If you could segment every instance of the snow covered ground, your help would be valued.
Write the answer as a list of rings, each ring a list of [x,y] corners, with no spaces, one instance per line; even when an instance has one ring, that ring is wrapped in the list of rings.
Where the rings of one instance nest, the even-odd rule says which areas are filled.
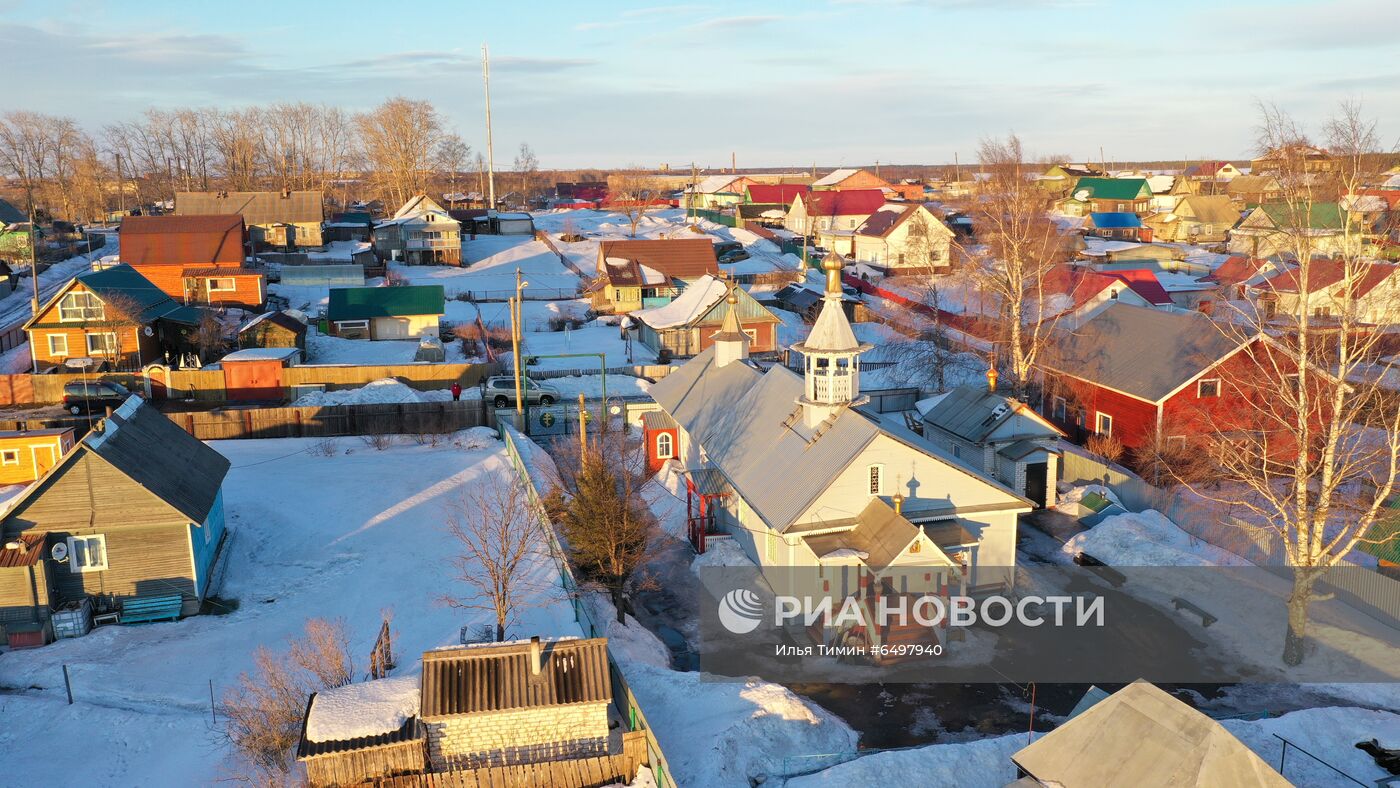
[[[292,406],[324,406],[370,404],[401,404],[452,401],[451,392],[447,389],[420,391],[392,378],[384,378],[357,388],[312,392],[294,401]],[[462,390],[462,398],[473,399],[480,397],[480,388],[470,388]]]
[[[307,364],[319,365],[346,364],[354,365],[407,364],[414,363],[419,344],[418,340],[360,340],[322,335],[313,328],[307,335]],[[462,363],[467,360],[462,354],[461,342],[444,342],[447,363]]]
[[[603,353],[605,367],[656,364],[656,356],[648,347],[636,340],[629,343],[622,338],[619,327],[596,320],[578,329],[556,332],[543,331],[529,332],[522,335],[524,345],[522,356],[586,353],[590,354]],[[588,357],[542,358],[537,365],[529,365],[528,369],[568,369],[589,370],[599,368],[599,358]],[[511,353],[505,352],[502,357],[509,360]]]
[[[581,281],[576,274],[566,268],[545,244],[529,236],[479,236],[463,243],[463,266],[389,264],[392,272],[415,285],[442,284],[448,299],[470,291],[477,295],[486,294],[503,297],[514,294],[516,268],[520,269],[530,288],[558,293],[562,297],[573,297]]]
[[[1062,549],[1068,556],[1083,551],[1112,566],[1251,566],[1250,562],[1188,534],[1157,510],[1111,515],[1092,528],[1071,538]]]
[[[107,255],[116,255],[118,248],[116,232],[107,232],[105,236],[105,245],[89,254],[85,253],[54,264],[42,271],[39,276],[41,302],[45,302],[73,277],[90,269],[93,261]],[[31,305],[33,283],[27,277],[19,280],[19,288],[0,299],[0,327],[21,323],[33,315]],[[28,270],[27,262],[22,266],[15,266],[21,270]]]
[[[589,303],[583,299],[552,301],[524,301],[522,305],[523,331],[529,333],[549,330],[549,319],[559,317],[566,317],[583,320],[589,309]],[[445,319],[455,325],[475,323],[479,309],[482,320],[487,326],[508,328],[510,324],[510,308],[507,302],[499,301],[475,303],[457,300],[447,300]]]
[[[822,786],[914,784],[966,788],[1000,788],[1016,779],[1011,756],[1029,743],[1024,733],[985,739],[873,753],[811,775],[787,780],[787,788],[812,788]],[[1279,717],[1253,721],[1226,720],[1221,723],[1268,764],[1278,770],[1284,744],[1276,735],[1325,759],[1335,767],[1368,785],[1387,774],[1367,755],[1353,746],[1357,742],[1379,737],[1382,746],[1400,747],[1400,714],[1356,708],[1318,708],[1293,712]],[[1352,786],[1356,784],[1291,747],[1282,772],[1295,786]]]
[[[501,444],[479,428],[435,448],[402,442],[380,452],[353,438],[339,439],[332,457],[310,453],[316,439],[276,439],[212,442],[233,464],[224,489],[231,535],[221,599],[238,602],[233,612],[134,627],[100,627],[86,636],[0,657],[0,686],[34,688],[0,696],[0,745],[13,752],[27,741],[82,742],[83,757],[64,759],[63,782],[78,785],[207,785],[219,777],[227,746],[209,726],[209,681],[221,695],[250,664],[258,644],[278,648],[301,630],[307,617],[343,618],[351,635],[351,653],[364,660],[380,627],[380,610],[392,609],[400,676],[416,672],[418,652],[458,642],[460,627],[488,623],[485,613],[451,608],[440,602],[443,594],[463,591],[451,578],[452,542],[443,525],[446,509],[467,485],[511,478],[510,466]],[[509,635],[580,636],[570,605],[561,595],[528,609]],[[32,786],[52,782],[52,758],[8,758],[4,780]],[[552,562],[542,555],[532,568],[533,579],[548,587],[558,581]],[[65,705],[62,668],[69,665],[76,705]]]

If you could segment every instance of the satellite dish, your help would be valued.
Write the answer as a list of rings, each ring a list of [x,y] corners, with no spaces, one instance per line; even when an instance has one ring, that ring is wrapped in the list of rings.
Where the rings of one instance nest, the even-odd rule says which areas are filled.
[[[155,332],[153,326],[148,325],[143,328],[143,332],[145,336],[149,337],[154,336]]]
[[[1076,200],[1081,201],[1087,201],[1090,196],[1090,191],[1087,189],[1080,189],[1075,192],[1074,196]]]
[[[66,542],[55,542],[52,546],[50,551],[51,557],[55,562],[62,563],[66,562],[68,555],[68,548]]]

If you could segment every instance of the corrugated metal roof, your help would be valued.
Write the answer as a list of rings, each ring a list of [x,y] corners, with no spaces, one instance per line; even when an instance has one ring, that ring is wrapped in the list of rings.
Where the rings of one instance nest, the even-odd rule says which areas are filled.
[[[423,653],[421,717],[428,720],[454,715],[610,701],[612,697],[606,638],[541,642],[541,671],[537,677],[531,674],[530,642],[434,651]]]
[[[5,540],[5,544],[16,542],[20,545],[20,549],[10,549],[0,543],[0,568],[17,568],[33,566],[43,557],[46,534],[40,533],[24,533],[14,538]]]
[[[1123,200],[1130,201],[1151,196],[1151,190],[1146,180],[1142,178],[1085,177],[1078,180],[1072,190],[1072,195],[1087,190],[1089,198],[1104,200]]]
[[[699,495],[717,495],[728,494],[728,484],[722,472],[713,468],[700,468],[687,472]]]
[[[644,430],[656,430],[673,429],[678,426],[674,420],[668,414],[663,411],[647,411],[642,414],[641,419]]]
[[[133,318],[143,324],[172,314],[178,311],[182,306],[135,269],[125,263],[100,270],[87,272],[75,277],[78,282],[98,296],[104,303],[118,306],[129,305],[137,311]]]
[[[1090,216],[1093,226],[1100,229],[1134,229],[1143,227],[1141,219],[1137,214],[1129,212],[1092,212]]]
[[[1049,352],[1042,357],[1044,366],[1151,402],[1157,402],[1241,346],[1245,340],[1198,312],[1176,313],[1116,302],[1072,332],[1058,332]]]
[[[1018,404],[1013,399],[988,391],[986,386],[964,385],[947,392],[924,416],[925,421],[945,431],[974,443],[980,443],[1002,423],[1014,415]]]
[[[804,537],[807,544],[819,558],[839,549],[856,550],[865,554],[864,564],[877,571],[883,570],[895,561],[918,535],[919,529],[878,497],[872,499],[858,517],[858,523],[854,529],[836,533]],[[944,562],[951,565],[951,561],[944,555]]]
[[[197,216],[126,216],[119,227],[119,256],[123,262],[135,265],[215,265],[226,263],[241,266],[244,259],[244,220],[239,214]]]
[[[259,225],[279,223],[320,223],[323,219],[323,193],[319,191],[292,191],[288,192],[177,192],[175,198],[175,214],[181,216],[194,216],[240,214],[248,225]]]
[[[353,751],[423,739],[426,734],[425,728],[420,719],[414,716],[406,719],[397,730],[370,736],[364,736],[346,740],[319,742],[307,741],[305,734],[305,723],[296,754],[297,758],[305,758]],[[313,693],[309,702],[307,716],[314,705],[317,694]]]
[[[427,315],[443,315],[445,308],[445,293],[443,285],[410,285],[412,286],[334,288],[329,291],[327,318],[332,321]]]

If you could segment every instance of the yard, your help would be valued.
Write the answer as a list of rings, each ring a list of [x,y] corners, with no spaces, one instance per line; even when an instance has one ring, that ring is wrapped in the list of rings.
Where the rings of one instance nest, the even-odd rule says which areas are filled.
[[[308,616],[345,619],[358,672],[363,675],[382,611],[392,611],[400,675],[415,674],[420,651],[457,642],[462,626],[488,623],[484,613],[449,608],[439,600],[455,589],[450,577],[451,539],[444,529],[445,508],[466,485],[513,475],[501,443],[485,431],[475,429],[435,448],[404,440],[381,452],[352,437],[340,439],[332,457],[313,454],[314,439],[279,439],[213,442],[234,463],[224,486],[231,532],[220,596],[231,612],[134,627],[102,627],[79,639],[61,641],[43,649],[0,654],[0,748],[27,756],[7,758],[6,779],[19,784],[52,784],[56,773],[68,784],[104,785],[207,784],[220,777],[228,747],[211,725],[210,692],[222,694],[251,663],[252,651],[261,644],[276,648],[299,632]],[[580,635],[569,604],[562,597],[542,599],[508,635]],[[24,746],[37,740],[63,745],[67,755],[57,767],[53,755]],[[544,582],[554,583],[554,567],[545,557],[534,568]],[[71,674],[75,705],[65,704],[63,665]]]

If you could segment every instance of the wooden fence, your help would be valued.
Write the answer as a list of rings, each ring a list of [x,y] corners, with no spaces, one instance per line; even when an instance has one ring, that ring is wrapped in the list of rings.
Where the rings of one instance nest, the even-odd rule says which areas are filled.
[[[646,746],[644,733],[628,731],[622,734],[622,752],[611,755],[524,764],[464,769],[377,779],[373,784],[385,788],[518,788],[522,786],[545,788],[600,788],[611,785],[624,785],[632,782],[641,766],[645,764]]]
[[[485,425],[484,407],[480,401],[473,401],[266,408],[217,409],[210,411],[167,413],[169,418],[196,438],[203,440],[410,434],[415,435],[441,434]]]
[[[417,390],[446,390],[454,380],[466,388],[477,387],[484,378],[497,372],[496,364],[444,364],[420,363],[388,365],[313,365],[288,367],[282,370],[282,388],[289,390],[297,386],[323,386],[328,390],[356,388],[381,378],[398,378]],[[148,374],[132,372],[104,372],[82,374],[0,375],[0,405],[48,404],[61,402],[65,385],[71,382],[104,380],[115,382],[143,395],[148,392]],[[222,402],[227,400],[224,371],[217,369],[151,372],[149,391],[152,399],[191,399],[203,402]]]

